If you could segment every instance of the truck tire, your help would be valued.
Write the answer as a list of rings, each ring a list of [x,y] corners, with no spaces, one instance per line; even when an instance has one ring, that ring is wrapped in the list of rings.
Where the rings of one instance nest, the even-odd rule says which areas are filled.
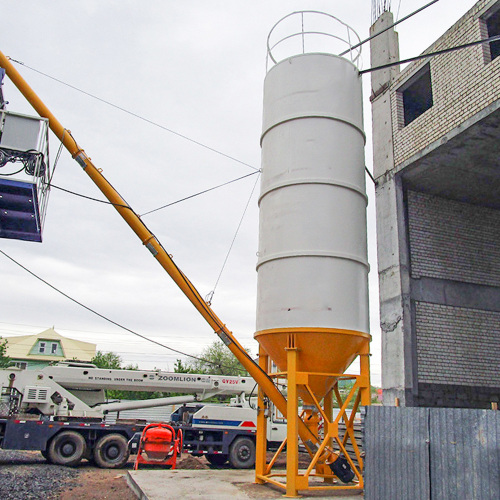
[[[51,441],[48,449],[47,458],[48,461],[55,464],[73,467],[79,464],[85,454],[86,448],[86,443],[84,437],[76,431],[63,431],[55,436]]]
[[[47,450],[40,450],[40,452],[44,458],[48,463],[52,463],[51,462],[48,452],[48,448]]]
[[[205,455],[208,462],[212,465],[219,467],[224,465],[228,460],[228,455],[224,454],[208,454],[206,455]]]
[[[93,453],[93,457],[96,465],[101,468],[110,469],[115,469],[122,468],[127,463],[130,453],[126,438],[120,434],[115,433],[103,436],[96,443]]]
[[[255,463],[255,444],[252,439],[244,437],[239,437],[230,445],[229,461],[232,467],[239,469],[252,468]]]

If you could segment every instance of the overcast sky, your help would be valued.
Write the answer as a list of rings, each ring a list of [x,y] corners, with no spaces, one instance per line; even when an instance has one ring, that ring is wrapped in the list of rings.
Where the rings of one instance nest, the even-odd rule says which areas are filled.
[[[282,17],[295,10],[319,10],[338,16],[366,39],[371,21],[371,0],[332,1],[222,0],[135,0],[45,0],[1,0],[0,51],[18,61],[259,169],[263,82],[266,70],[266,39],[270,28]],[[53,189],[50,196],[42,244],[0,239],[0,249],[75,299],[133,330],[187,353],[199,354],[216,336],[111,207]],[[224,182],[254,172],[248,166],[211,151],[70,88],[18,64],[18,70],[136,212],[140,214]],[[136,363],[142,368],[172,369],[178,355],[132,336],[69,301],[0,255],[0,336],[37,333],[52,326],[63,335],[96,343],[100,350],[119,352],[125,362]],[[143,219],[204,297],[212,291],[256,180],[254,176],[147,216]],[[212,301],[213,309],[243,344],[255,354],[256,257],[258,234],[257,186]],[[473,0],[443,0],[398,27],[402,59],[419,54],[475,4]],[[369,181],[369,242],[373,383],[380,384],[380,335],[377,292],[374,189]],[[102,198],[96,187],[65,151],[56,167],[53,184],[88,196]],[[3,91],[10,111],[33,114],[30,107],[7,80]],[[366,164],[372,170],[369,76],[364,77],[365,128],[368,137]],[[428,2],[424,1],[392,0],[392,11],[400,18]],[[59,145],[53,136],[50,145],[52,163]],[[363,48],[363,67],[369,67],[369,49]]]

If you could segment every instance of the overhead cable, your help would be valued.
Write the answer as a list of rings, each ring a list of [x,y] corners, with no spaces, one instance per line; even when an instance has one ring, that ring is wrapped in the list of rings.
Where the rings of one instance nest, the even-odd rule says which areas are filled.
[[[396,17],[396,21],[398,20],[399,16],[400,9],[401,5],[401,0],[399,0],[397,12]]]
[[[196,140],[158,123],[129,110],[81,89],[77,87],[29,66],[22,62],[9,57],[7,58],[13,62],[21,65],[48,78],[99,101],[123,112],[177,136],[224,157],[254,170],[258,171],[259,169],[245,162]]]
[[[378,36],[383,33],[400,23],[406,20],[427,8],[432,5],[438,2],[440,0],[434,0],[399,20],[393,23],[380,31],[369,37],[363,40],[362,41],[337,55],[341,56],[345,55],[355,49]]]
[[[365,166],[365,170],[368,175],[374,184],[376,185],[376,181],[374,177],[368,168],[368,167]]]
[[[154,344],[181,355],[198,360],[202,362],[216,366],[220,368],[224,367],[231,368],[222,364],[201,358],[170,347],[162,343],[147,337],[124,326],[119,323],[114,321],[93,309],[80,302],[56,287],[36,274],[16,260],[0,249],[0,253],[34,277],[71,301],[95,315],[116,326],[134,335]]]
[[[140,217],[144,216],[171,206],[181,202],[211,191],[227,185],[243,179],[256,174],[260,174],[260,171],[256,171],[251,173],[232,180],[226,182],[210,188],[204,190],[189,196],[182,198],[178,200],[141,214],[140,213]]]
[[[249,205],[258,182],[260,176],[258,176],[255,182],[241,217],[235,233],[228,250],[224,260],[223,264],[212,291],[208,294],[209,298],[205,301],[210,305],[221,277],[236,239],[245,216]]]
[[[253,172],[248,174],[207,189],[186,197],[180,199],[170,203],[149,211],[142,214],[136,214],[140,217],[163,209],[211,191],[243,179],[261,172]],[[69,194],[100,203],[105,204],[112,205],[116,207],[129,208],[127,209],[133,210],[130,206],[121,204],[113,203],[109,201],[96,198],[72,191],[62,187],[52,184],[46,184],[46,186],[65,192]]]
[[[55,173],[55,170],[59,161],[64,145],[64,137],[66,133],[66,128],[65,130],[64,128],[62,137],[56,156],[52,170],[52,172],[48,181],[49,186],[48,186],[50,189],[50,185],[52,180]]]
[[[359,71],[359,74],[362,74],[375,71],[384,69],[398,65],[432,57],[440,55],[454,51],[463,49],[477,45],[482,44],[494,42],[500,40],[500,35],[496,35],[485,39],[476,41],[457,46],[444,49],[424,54],[410,58],[393,62],[364,70]]]
[[[69,190],[53,184],[45,184],[45,186],[59,190],[75,196],[79,197],[100,203],[105,204],[111,205],[124,208],[128,208],[128,209],[132,210],[130,206],[121,204],[114,203],[85,195]]]

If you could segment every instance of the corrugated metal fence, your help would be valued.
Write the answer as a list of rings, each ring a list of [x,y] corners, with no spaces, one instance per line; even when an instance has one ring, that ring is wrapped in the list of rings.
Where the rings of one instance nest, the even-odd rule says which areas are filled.
[[[372,406],[367,408],[364,420],[365,475],[365,500],[446,500],[453,499],[476,500],[500,500],[500,411],[485,410],[437,408],[415,408]]]

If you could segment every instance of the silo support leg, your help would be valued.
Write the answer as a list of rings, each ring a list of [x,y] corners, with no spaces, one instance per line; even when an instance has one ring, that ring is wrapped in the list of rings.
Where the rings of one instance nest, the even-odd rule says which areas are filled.
[[[327,393],[323,401],[324,413],[326,417],[324,424],[325,428],[325,435],[327,432],[327,423],[333,422],[333,390]],[[333,448],[333,438],[329,437],[326,447]],[[333,477],[325,477],[323,482],[333,484]]]
[[[267,438],[267,429],[266,406],[264,400],[264,392],[259,387],[258,396],[257,430],[256,439],[256,458],[255,473],[256,475],[255,482],[262,485],[265,481],[258,477],[266,474],[266,460]],[[268,374],[269,362],[269,357],[261,346],[259,349],[259,366]]]
[[[368,341],[363,348],[359,356],[360,360],[360,375],[359,379],[361,398],[361,405],[366,406],[371,404],[371,398],[370,375],[370,363],[369,358],[370,356],[369,345]]]
[[[287,347],[287,365],[288,385],[287,389],[288,393],[287,398],[287,443],[286,462],[287,466],[286,473],[286,493],[285,497],[295,498],[299,496],[297,488],[298,464],[298,402],[297,379],[297,361],[298,351],[296,347]]]

